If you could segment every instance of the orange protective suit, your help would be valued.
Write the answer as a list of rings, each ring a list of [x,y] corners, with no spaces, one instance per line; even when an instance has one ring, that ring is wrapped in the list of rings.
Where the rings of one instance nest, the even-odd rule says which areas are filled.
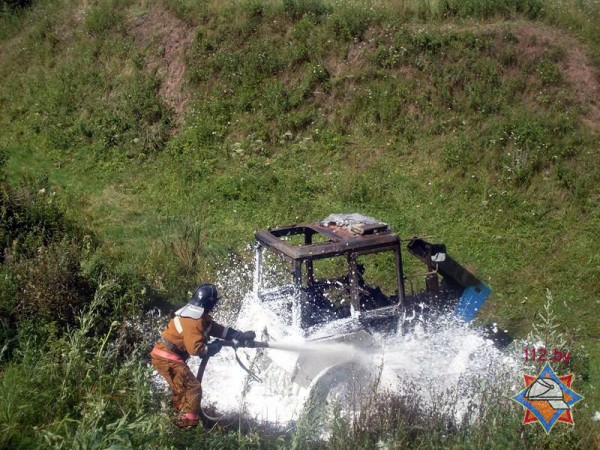
[[[186,363],[187,358],[191,355],[203,357],[206,353],[206,346],[209,336],[225,339],[231,329],[214,322],[208,314],[204,313],[199,319],[177,316],[171,320],[162,332],[162,341],[157,342],[150,354],[153,366],[166,380],[171,388],[173,405],[178,414],[178,423],[184,427],[192,427],[197,425],[200,417],[201,385]]]

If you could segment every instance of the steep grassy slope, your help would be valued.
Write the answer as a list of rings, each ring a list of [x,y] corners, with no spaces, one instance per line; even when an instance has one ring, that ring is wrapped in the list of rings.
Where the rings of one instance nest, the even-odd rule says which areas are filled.
[[[599,160],[600,94],[597,65],[600,60],[600,9],[592,2],[514,2],[476,1],[355,3],[318,1],[170,2],[105,1],[96,3],[66,1],[36,2],[26,13],[3,15],[0,51],[0,147],[8,150],[12,178],[48,174],[48,191],[58,191],[70,215],[95,231],[119,265],[135,268],[157,290],[180,296],[194,281],[209,279],[229,256],[248,258],[245,248],[257,228],[318,219],[337,211],[357,211],[383,219],[403,236],[426,235],[447,243],[450,252],[484,278],[495,291],[483,314],[520,336],[528,332],[550,289],[555,300],[554,309],[581,363],[572,369],[588,378],[580,389],[592,401],[598,398],[600,355],[598,307]]]

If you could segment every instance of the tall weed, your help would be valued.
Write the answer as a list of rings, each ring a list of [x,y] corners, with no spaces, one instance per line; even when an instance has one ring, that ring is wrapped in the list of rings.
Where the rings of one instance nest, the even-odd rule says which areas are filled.
[[[94,335],[93,331],[99,318],[99,307],[105,300],[100,290],[88,309],[80,316],[77,326],[64,335],[47,335],[44,341],[35,341],[23,334],[15,361],[4,366],[0,381],[0,446],[21,446],[28,442],[40,446],[47,444],[61,448],[105,448],[107,443],[134,446],[156,441],[161,429],[158,414],[147,414],[143,411],[152,411],[156,406],[151,396],[150,372],[145,364],[119,356],[114,336],[118,323],[113,324],[105,335]]]

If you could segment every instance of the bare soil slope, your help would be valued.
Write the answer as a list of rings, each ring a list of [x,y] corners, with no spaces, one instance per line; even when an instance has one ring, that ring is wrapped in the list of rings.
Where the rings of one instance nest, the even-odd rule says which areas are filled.
[[[163,100],[175,111],[177,123],[181,123],[183,113],[190,94],[186,87],[185,78],[186,69],[185,54],[190,45],[194,30],[166,8],[156,7],[149,10],[147,14],[131,20],[129,32],[140,46],[148,50],[148,70],[156,71],[162,80],[161,87],[159,93]]]

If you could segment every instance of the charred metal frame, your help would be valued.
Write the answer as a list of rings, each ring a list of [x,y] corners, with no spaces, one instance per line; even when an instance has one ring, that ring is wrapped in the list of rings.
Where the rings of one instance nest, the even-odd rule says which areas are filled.
[[[359,298],[357,259],[360,255],[392,251],[395,259],[398,299],[398,307],[402,307],[405,300],[404,275],[402,266],[401,239],[384,224],[361,224],[357,226],[346,227],[333,224],[312,223],[303,225],[295,225],[260,231],[255,234],[257,245],[256,253],[257,273],[255,273],[255,290],[260,285],[261,277],[259,268],[261,264],[263,247],[274,251],[293,263],[294,271],[294,284],[300,287],[302,283],[302,264],[306,264],[306,282],[309,287],[315,283],[313,264],[314,260],[346,255],[348,263],[348,276],[350,291],[351,303],[355,311],[360,311]],[[292,236],[304,236],[304,241],[299,245],[292,245],[284,239]],[[313,242],[313,236],[318,234],[325,238],[326,242]]]

